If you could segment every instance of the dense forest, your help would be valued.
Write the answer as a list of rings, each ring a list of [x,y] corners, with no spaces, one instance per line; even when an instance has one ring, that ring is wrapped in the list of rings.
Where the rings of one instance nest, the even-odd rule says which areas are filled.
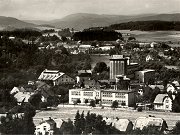
[[[101,29],[97,30],[92,30],[88,29],[90,30],[85,30],[81,32],[77,32],[73,35],[73,39],[76,41],[80,40],[83,41],[92,41],[96,40],[101,41],[114,41],[118,39],[121,39],[122,37],[121,33],[115,32],[116,31],[106,30]]]
[[[15,29],[17,30],[9,31],[0,31],[0,36],[5,36],[9,37],[12,36],[17,38],[28,39],[32,37],[37,37],[42,36],[41,32],[35,30],[27,29]]]
[[[149,31],[164,30],[180,30],[180,22],[173,22],[163,21],[159,21],[153,20],[155,21],[141,21],[131,22],[116,24],[110,26],[107,28],[114,30],[134,30]]]

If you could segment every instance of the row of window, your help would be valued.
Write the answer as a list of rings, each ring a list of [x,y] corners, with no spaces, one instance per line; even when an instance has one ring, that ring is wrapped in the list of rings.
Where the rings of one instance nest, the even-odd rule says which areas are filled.
[[[102,102],[104,104],[112,104],[113,101],[111,100],[103,99]]]
[[[116,93],[115,96],[117,98],[125,98],[125,94],[123,93]]]
[[[123,100],[116,100],[117,102],[121,104],[122,103],[127,103]]]
[[[93,92],[84,92],[83,95],[86,96],[93,96]]]
[[[97,93],[96,91],[96,96],[99,97],[100,96],[98,91]]]
[[[80,98],[72,98],[71,101],[74,102],[78,100]]]
[[[71,91],[71,95],[81,96],[80,95],[80,91]]]
[[[112,93],[110,92],[103,92],[102,95],[102,97],[112,97]]]

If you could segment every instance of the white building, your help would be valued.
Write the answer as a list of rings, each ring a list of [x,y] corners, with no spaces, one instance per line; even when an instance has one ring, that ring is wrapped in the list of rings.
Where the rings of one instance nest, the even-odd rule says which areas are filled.
[[[64,73],[57,70],[49,70],[45,69],[41,74],[38,79],[42,81],[52,81],[53,85],[66,84],[74,84],[75,80],[69,76]]]
[[[97,99],[101,101],[101,105],[110,106],[111,106],[113,101],[117,101],[121,107],[122,103],[125,105],[123,106],[133,106],[135,103],[135,96],[134,92],[126,90],[112,90],[114,89],[105,90],[89,89],[85,88],[83,89],[70,89],[69,92],[69,104],[75,104],[73,103],[79,99],[81,99],[80,100],[82,104],[86,102],[85,101],[87,98],[90,102],[90,100],[95,100]]]
[[[98,90],[83,88],[84,89],[78,88],[80,89],[70,89],[69,92],[69,104],[74,104],[74,102],[75,102],[79,99],[80,99],[81,103],[85,103],[86,98],[90,103],[91,100],[100,99],[100,91]]]
[[[78,49],[80,51],[78,52],[88,53],[91,48],[92,50],[92,46],[90,45],[80,45]]]
[[[176,91],[180,89],[179,81],[178,83],[178,81],[174,81],[172,82],[167,84],[167,92],[170,92],[174,94],[178,92]]]
[[[155,99],[154,102],[154,108],[155,110],[168,111],[172,111],[172,101],[170,97],[169,98],[168,94],[158,94]]]
[[[36,125],[35,135],[53,135],[55,130],[56,130],[57,126],[56,128],[56,123],[53,119],[49,118],[48,120],[42,121],[37,127]]]
[[[103,51],[105,51],[115,48],[115,46],[103,46],[98,48],[101,49]]]
[[[101,93],[101,101],[102,105],[111,106],[113,101],[117,101],[119,104],[120,107],[123,103],[124,105],[125,106],[133,106],[135,103],[135,95],[133,91],[123,90],[115,90],[111,89],[113,90],[102,90]]]
[[[154,60],[153,56],[151,55],[147,55],[146,58],[146,62],[148,62]]]

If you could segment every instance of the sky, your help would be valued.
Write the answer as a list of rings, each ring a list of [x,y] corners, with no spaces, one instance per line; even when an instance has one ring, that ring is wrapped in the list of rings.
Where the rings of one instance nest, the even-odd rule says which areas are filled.
[[[4,16],[15,17],[19,19],[30,20],[48,20],[59,19],[65,16],[70,14],[81,13],[90,13],[101,14],[122,15],[130,15],[158,13],[180,13],[180,0],[0,0],[0,16]]]

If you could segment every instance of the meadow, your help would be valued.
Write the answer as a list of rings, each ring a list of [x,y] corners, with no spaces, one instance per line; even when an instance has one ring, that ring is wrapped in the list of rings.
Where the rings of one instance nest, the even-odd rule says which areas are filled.
[[[163,42],[170,41],[174,43],[180,43],[180,31],[140,31],[136,30],[132,31],[128,30],[117,30],[118,32],[123,33],[128,33],[132,35],[130,36],[133,36],[137,39],[135,40],[146,42],[161,41]]]
[[[153,111],[149,111],[137,112],[136,110],[121,108],[113,110],[112,108],[103,108],[105,109],[97,108],[92,108],[88,106],[83,106],[65,105],[63,108],[63,105],[60,105],[56,110],[42,111],[38,112],[34,118],[35,125],[36,124],[38,124],[42,118],[46,119],[50,117],[51,117],[54,119],[61,119],[66,120],[69,118],[72,120],[74,120],[77,110],[79,110],[80,114],[83,110],[85,115],[86,115],[89,110],[91,113],[95,113],[104,116],[102,117],[117,118],[115,117],[121,118],[125,118],[131,120],[133,123],[137,117],[148,117],[149,115],[165,119],[169,128],[172,128],[180,118],[180,113],[164,112]]]

